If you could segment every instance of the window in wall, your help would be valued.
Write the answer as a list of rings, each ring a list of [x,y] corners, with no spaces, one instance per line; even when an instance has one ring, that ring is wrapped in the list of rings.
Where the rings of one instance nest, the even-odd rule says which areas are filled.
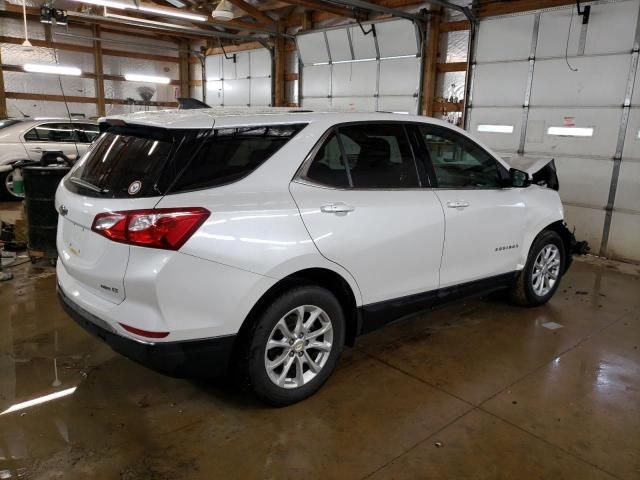
[[[428,126],[421,126],[420,130],[434,170],[439,188],[500,188],[500,164],[482,148],[466,137],[445,128]]]

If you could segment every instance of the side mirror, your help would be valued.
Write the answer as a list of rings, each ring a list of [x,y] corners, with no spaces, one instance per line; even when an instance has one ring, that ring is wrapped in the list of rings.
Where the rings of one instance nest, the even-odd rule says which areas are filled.
[[[531,185],[531,181],[529,177],[528,173],[514,168],[510,168],[509,172],[510,186],[516,188],[525,188]]]

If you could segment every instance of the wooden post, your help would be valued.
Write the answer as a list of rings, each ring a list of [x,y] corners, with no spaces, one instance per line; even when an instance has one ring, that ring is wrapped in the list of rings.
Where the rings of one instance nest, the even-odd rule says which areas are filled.
[[[5,88],[4,83],[2,64],[1,51],[0,54],[0,120],[8,117]]]
[[[99,117],[106,115],[104,79],[103,57],[102,52],[102,42],[99,40],[94,40],[93,48],[95,81],[97,102],[97,113]],[[95,39],[100,39],[100,25],[93,25],[93,32]]]
[[[274,54],[274,71],[274,106],[279,107],[284,106],[285,100],[285,69],[286,61],[285,40],[282,35],[278,35],[275,39]],[[282,33],[284,31],[284,27],[279,21],[278,26],[278,34]]]
[[[437,76],[437,69],[440,35],[441,7],[435,7],[430,10],[431,14],[427,23],[426,21],[424,26],[428,26],[427,35],[427,41],[422,53],[424,56],[423,92],[421,109],[422,115],[432,116],[434,112],[433,107],[436,92]]]
[[[180,60],[179,76],[180,84],[180,93],[181,97],[190,97],[190,74],[189,55],[188,51],[190,46],[188,40],[181,40],[179,44],[180,50],[179,56]]]
[[[302,21],[302,31],[312,30],[313,26],[313,11],[311,10],[306,10],[303,12]]]

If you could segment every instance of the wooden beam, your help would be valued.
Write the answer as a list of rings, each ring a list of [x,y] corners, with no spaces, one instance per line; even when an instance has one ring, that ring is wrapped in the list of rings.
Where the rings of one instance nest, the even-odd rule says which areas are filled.
[[[428,21],[427,40],[426,45],[422,53],[424,56],[424,64],[421,113],[428,116],[433,116],[433,104],[436,92],[437,74],[437,65],[440,39],[440,34],[439,25],[441,21],[441,8],[436,6],[431,9],[431,14]]]
[[[470,24],[468,20],[459,20],[461,21],[445,22],[440,22],[440,32],[462,31],[470,29]]]
[[[270,17],[257,8],[243,0],[229,0],[232,4],[239,8],[258,21],[262,22],[265,24],[272,24],[276,22]]]
[[[448,63],[437,63],[437,73],[450,72],[466,72],[467,66],[467,62],[452,62]]]
[[[449,102],[433,102],[433,112],[436,113],[460,112],[462,112],[464,107],[464,103],[462,102],[455,103]]]
[[[233,45],[223,46],[226,53],[236,52],[264,48],[262,44],[258,42],[250,42],[237,45]],[[221,47],[213,47],[206,50],[205,55],[217,55],[223,53]]]
[[[159,55],[145,53],[139,52],[128,51],[124,51],[112,49],[106,49],[102,48],[102,55],[123,57],[132,58],[162,62],[179,63],[179,57],[175,57]]]
[[[284,105],[285,99],[285,71],[286,59],[285,42],[282,36],[275,37],[274,56],[274,101],[274,106],[278,107]],[[282,25],[278,24],[279,30],[284,28]]]
[[[284,79],[286,80],[284,81],[295,81],[299,80],[299,75],[296,73],[285,73]]]
[[[352,18],[354,13],[349,9],[317,0],[282,0],[286,3],[293,5],[299,6],[326,13],[332,15],[336,16]]]
[[[182,97],[190,97],[190,87],[189,83],[190,77],[189,54],[188,52],[189,48],[189,44],[188,40],[184,40],[181,42],[180,63],[179,75],[180,87],[180,93]]]
[[[105,95],[103,71],[102,42],[98,40],[94,40],[93,52],[94,56],[94,63],[95,83],[97,98],[97,112],[98,116],[106,116]],[[99,25],[93,25],[93,34],[96,39],[100,38],[101,31]]]
[[[14,65],[4,65],[3,68],[6,71],[20,73],[24,73],[28,75],[34,75],[31,73],[25,72],[22,66]],[[103,80],[114,81],[126,81],[125,77],[121,75],[117,75],[105,74],[103,72],[102,76]],[[78,77],[81,78],[96,79],[98,74],[90,72],[82,72],[82,74]],[[170,80],[169,85],[180,86],[180,80]]]
[[[305,10],[302,17],[302,30],[305,31],[312,30],[313,26],[313,12],[310,10]]]
[[[8,113],[6,99],[3,70],[2,65],[1,48],[0,51],[0,119],[6,118],[8,117]]]
[[[6,92],[6,98],[23,100],[44,101],[63,102],[65,101],[73,103],[97,103],[97,97],[77,96],[68,96],[45,94],[41,94],[18,92]],[[141,105],[168,107],[178,107],[178,102],[162,102],[156,101],[144,102],[139,100],[135,100],[132,105]],[[127,99],[118,99],[106,98],[105,103],[110,104],[127,105],[131,104]]]

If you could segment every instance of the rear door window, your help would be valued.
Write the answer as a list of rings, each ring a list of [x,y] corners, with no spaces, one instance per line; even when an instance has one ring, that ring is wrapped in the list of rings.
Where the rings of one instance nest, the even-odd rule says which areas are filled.
[[[277,125],[219,129],[212,131],[192,160],[187,166],[171,189],[171,193],[213,187],[230,183],[239,180],[253,171],[273,155],[305,126],[304,125]]]
[[[35,127],[27,132],[24,136],[25,140],[29,142],[34,142],[69,143],[78,142],[79,140],[71,123],[46,123]]]
[[[80,142],[83,143],[90,143],[94,141],[99,135],[99,129],[98,125],[93,124],[81,123],[74,123],[75,130]]]

